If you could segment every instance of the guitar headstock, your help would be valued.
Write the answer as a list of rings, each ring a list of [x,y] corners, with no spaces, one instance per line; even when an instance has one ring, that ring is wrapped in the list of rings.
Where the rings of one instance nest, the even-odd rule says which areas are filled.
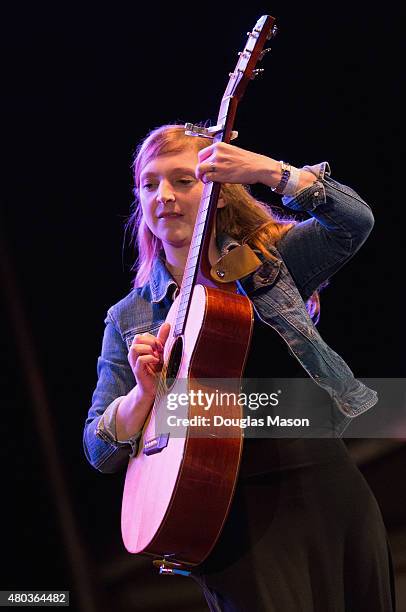
[[[264,70],[255,68],[257,64],[271,48],[263,49],[267,41],[276,35],[277,29],[275,25],[275,18],[268,15],[263,15],[256,23],[252,31],[247,33],[248,37],[244,50],[238,53],[239,59],[235,67],[234,71],[229,74],[230,78],[225,92],[224,97],[233,96],[239,100],[241,99],[250,80],[254,78]]]
[[[229,80],[222,99],[216,125],[208,128],[190,123],[185,123],[185,134],[192,136],[199,136],[225,142],[229,142],[238,136],[238,132],[232,130],[234,118],[238,104],[242,97],[249,82],[264,70],[255,68],[258,63],[271,48],[264,49],[265,42],[276,35],[277,30],[274,17],[265,14],[257,22],[252,31],[247,33],[248,37],[244,50],[238,53],[239,59],[233,72],[229,73]]]

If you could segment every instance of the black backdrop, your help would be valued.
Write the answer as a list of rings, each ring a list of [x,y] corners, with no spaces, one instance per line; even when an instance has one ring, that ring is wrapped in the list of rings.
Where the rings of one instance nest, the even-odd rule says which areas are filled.
[[[2,204],[2,262],[7,262],[5,276],[16,283],[16,291],[4,280],[2,305],[3,341],[1,380],[4,385],[2,429],[3,483],[2,506],[3,544],[1,589],[57,588],[74,590],[71,568],[58,522],[50,476],[23,365],[23,354],[34,362],[43,380],[57,448],[80,537],[91,563],[106,563],[120,548],[119,518],[122,475],[104,476],[92,470],[84,459],[81,443],[82,426],[96,379],[95,369],[106,309],[130,290],[130,248],[123,248],[123,223],[132,200],[131,159],[136,143],[151,128],[166,122],[215,120],[222,93],[248,31],[267,10],[277,17],[279,32],[263,65],[266,73],[251,84],[237,114],[238,145],[299,165],[329,160],[334,177],[356,189],[372,205],[377,223],[367,243],[322,295],[321,335],[348,360],[358,376],[379,377],[404,376],[400,288],[403,253],[403,163],[400,158],[401,93],[400,16],[393,5],[390,11],[374,12],[364,3],[261,3],[253,1],[242,7],[197,5],[182,8],[173,3],[91,6],[18,4],[5,10],[1,43],[6,65],[3,73]],[[15,322],[23,337],[18,350],[10,312],[11,298],[19,300],[23,310]],[[258,195],[276,201],[259,188]]]

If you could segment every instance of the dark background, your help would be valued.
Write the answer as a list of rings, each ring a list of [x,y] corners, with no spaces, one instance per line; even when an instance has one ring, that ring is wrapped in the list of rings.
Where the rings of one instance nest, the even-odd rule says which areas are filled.
[[[263,63],[265,74],[251,83],[237,114],[238,145],[299,165],[329,160],[334,178],[355,188],[374,210],[376,225],[368,242],[322,294],[321,334],[348,361],[358,377],[404,377],[401,281],[403,273],[403,166],[400,130],[403,107],[401,99],[401,16],[395,5],[375,12],[365,3],[249,3],[243,7],[150,3],[130,9],[124,5],[16,4],[4,11],[1,38],[3,73],[1,224],[2,299],[1,303],[3,410],[1,444],[3,475],[2,500],[2,573],[0,589],[70,589],[73,610],[205,610],[198,589],[186,579],[155,577],[147,560],[126,554],[120,540],[120,504],[124,474],[102,476],[88,465],[82,452],[82,428],[96,380],[96,367],[106,310],[130,289],[132,255],[128,245],[123,247],[123,224],[132,200],[131,160],[136,144],[151,127],[174,121],[214,121],[231,70],[256,20],[268,11],[276,17],[280,31]],[[378,499],[393,543],[400,590],[405,569],[403,537],[405,491],[402,476],[404,445],[358,441],[353,450]],[[275,196],[258,188],[258,195],[275,203]]]

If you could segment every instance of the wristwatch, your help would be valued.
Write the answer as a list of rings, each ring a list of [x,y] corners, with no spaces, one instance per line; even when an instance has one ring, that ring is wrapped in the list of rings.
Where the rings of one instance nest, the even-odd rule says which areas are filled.
[[[275,187],[271,187],[271,190],[279,194],[283,194],[283,192],[288,182],[290,175],[291,168],[290,164],[281,160],[280,162],[281,166],[281,173],[282,173],[280,181]]]

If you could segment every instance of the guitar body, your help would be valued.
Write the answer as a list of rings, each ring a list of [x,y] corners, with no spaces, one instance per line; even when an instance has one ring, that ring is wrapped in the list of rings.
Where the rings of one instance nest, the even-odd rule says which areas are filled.
[[[161,381],[166,377],[167,385],[161,382],[155,403],[141,438],[137,457],[130,459],[125,482],[122,510],[122,537],[128,552],[153,555],[190,566],[199,564],[207,557],[219,536],[230,506],[238,474],[243,442],[242,429],[237,426],[215,425],[215,414],[227,418],[241,418],[242,409],[236,401],[220,407],[215,400],[210,406],[204,402],[185,402],[174,410],[168,410],[168,394],[186,394],[190,398],[193,391],[214,394],[224,392],[238,396],[242,374],[249,347],[253,323],[252,305],[247,297],[198,284],[193,289],[184,335],[176,337],[171,333],[165,346]],[[204,423],[200,426],[184,424],[174,427],[168,426],[168,417],[189,419],[195,417]],[[173,328],[179,303],[177,297],[169,312],[166,320]],[[160,434],[169,434],[167,441],[159,452],[151,452]]]

